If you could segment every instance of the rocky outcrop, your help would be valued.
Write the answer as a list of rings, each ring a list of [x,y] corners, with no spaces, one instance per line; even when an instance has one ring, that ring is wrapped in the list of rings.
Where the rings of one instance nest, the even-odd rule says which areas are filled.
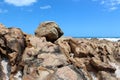
[[[41,23],[35,32],[35,35],[39,37],[46,37],[47,40],[50,41],[54,42],[56,40],[63,35],[63,33],[61,29],[59,27],[55,22],[44,22],[42,23]]]
[[[120,62],[119,64],[120,56],[119,57],[120,49],[119,47],[120,45],[119,41],[114,42],[106,40],[92,39],[75,38],[69,37],[60,37],[64,34],[55,22],[43,22],[38,28],[35,33],[35,35],[31,35],[23,33],[20,29],[16,28],[6,28],[4,25],[0,24],[0,63],[0,76],[1,74],[0,80],[11,80],[119,80],[120,78],[119,72],[120,70]],[[5,62],[2,60],[5,60],[9,63],[5,66],[8,67],[9,65],[10,70],[6,69],[8,73],[7,73],[3,70],[4,66],[3,63]],[[9,74],[11,75],[6,75]]]
[[[3,71],[3,67],[1,63],[2,62],[1,55],[0,57],[0,80],[5,80],[6,79],[5,75]]]
[[[76,67],[78,71],[82,73],[82,79],[87,80],[92,80],[92,76],[90,72],[93,72],[95,74],[99,74],[99,71],[103,71],[107,73],[112,73],[114,74],[116,70],[116,68],[110,64],[108,63],[111,62],[117,63],[116,58],[117,57],[113,57],[118,53],[115,53],[117,48],[119,48],[118,46],[118,42],[113,42],[105,40],[93,39],[82,39],[66,38],[68,39],[64,38],[63,39],[59,39],[56,43],[60,46],[61,50],[65,55],[68,61]],[[103,79],[98,79],[101,80],[105,80]],[[119,53],[118,50],[117,52]],[[112,78],[110,79],[112,80]]]
[[[0,25],[1,26],[0,35],[0,54],[3,55],[5,55],[3,56],[9,60],[9,63],[11,67],[11,72],[9,73],[11,73],[10,77],[12,78],[14,73],[18,72],[17,71],[17,68],[19,68],[19,62],[20,62],[22,57],[21,57],[25,47],[25,40],[23,32],[19,29],[17,28],[7,28],[2,25]]]
[[[101,61],[101,60],[94,58],[91,59],[91,64],[96,70],[100,71],[104,71],[115,72],[116,69],[109,64],[106,63]]]

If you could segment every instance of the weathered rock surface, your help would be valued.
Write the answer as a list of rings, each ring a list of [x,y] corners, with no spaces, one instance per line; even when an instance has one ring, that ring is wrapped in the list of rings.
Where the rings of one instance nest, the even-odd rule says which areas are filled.
[[[35,35],[39,37],[46,37],[47,40],[50,41],[54,42],[56,40],[63,35],[63,33],[61,29],[59,27],[55,22],[44,22],[40,24],[40,25],[35,32]]]
[[[0,32],[0,54],[3,55],[5,55],[3,56],[9,60],[9,64],[11,65],[11,77],[10,75],[11,79],[13,76],[12,76],[16,71],[17,73],[17,69],[19,66],[18,67],[19,63],[20,62],[22,57],[21,57],[25,47],[25,40],[23,32],[19,29],[17,28],[7,28],[2,25],[1,24],[0,26],[2,26]]]
[[[9,80],[5,77],[7,76],[10,80],[119,80],[120,78],[119,71],[120,73],[120,42],[118,41],[114,42],[106,40],[92,39],[85,39],[81,38],[81,39],[77,38],[67,37],[60,37],[64,34],[55,22],[43,22],[38,28],[35,33],[35,37],[34,35],[30,35],[23,33],[20,29],[16,28],[6,28],[4,25],[0,24],[0,75],[0,80]],[[5,59],[9,62],[8,63],[5,67],[9,66],[10,70],[6,69],[10,75],[7,75],[3,70],[4,65],[1,62],[1,61]]]
[[[3,67],[1,63],[2,60],[0,55],[0,80],[6,80],[6,79],[5,75],[3,71]]]
[[[94,58],[91,59],[91,64],[96,70],[100,71],[104,71],[115,72],[116,69],[109,64],[102,62],[101,61],[101,60]]]
[[[71,67],[66,66],[65,67],[59,68],[56,73],[56,74],[60,79],[65,80],[78,80],[78,77],[76,72],[71,69],[69,68]]]
[[[117,78],[110,73],[102,71],[101,70],[98,74],[98,79],[101,80],[119,80]]]

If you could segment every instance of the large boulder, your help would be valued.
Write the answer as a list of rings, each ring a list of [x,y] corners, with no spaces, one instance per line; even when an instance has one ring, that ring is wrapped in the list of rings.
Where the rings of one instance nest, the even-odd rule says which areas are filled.
[[[53,42],[63,35],[63,33],[61,29],[59,27],[55,22],[44,22],[42,23],[41,23],[35,32],[35,35],[39,37],[46,37],[47,40]]]

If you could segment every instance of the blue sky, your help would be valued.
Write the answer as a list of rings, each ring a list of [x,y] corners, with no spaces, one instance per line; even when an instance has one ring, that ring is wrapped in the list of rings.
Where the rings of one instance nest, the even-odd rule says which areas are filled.
[[[14,26],[20,28],[25,32],[29,34],[34,34],[34,32],[40,23],[46,21],[54,21],[59,24],[60,28],[63,30],[64,34],[64,36],[81,37],[120,37],[120,0],[0,0],[0,23],[1,23],[9,27]]]

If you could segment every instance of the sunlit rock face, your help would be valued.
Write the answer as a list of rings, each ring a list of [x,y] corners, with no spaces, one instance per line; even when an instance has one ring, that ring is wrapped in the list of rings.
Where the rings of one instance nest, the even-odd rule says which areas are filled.
[[[16,28],[6,28],[4,25],[0,24],[0,80],[119,80],[120,78],[120,43],[119,38],[99,38],[101,39],[93,38],[78,38],[66,37],[60,36],[64,33],[62,31],[56,23],[50,22],[46,22],[48,23],[43,23],[41,24],[42,28],[39,27],[39,31],[38,29],[36,35],[31,35],[23,33],[20,29]],[[40,35],[40,33],[46,31],[48,32],[44,36],[38,36],[38,34]],[[51,35],[55,35],[51,37],[50,38]]]

